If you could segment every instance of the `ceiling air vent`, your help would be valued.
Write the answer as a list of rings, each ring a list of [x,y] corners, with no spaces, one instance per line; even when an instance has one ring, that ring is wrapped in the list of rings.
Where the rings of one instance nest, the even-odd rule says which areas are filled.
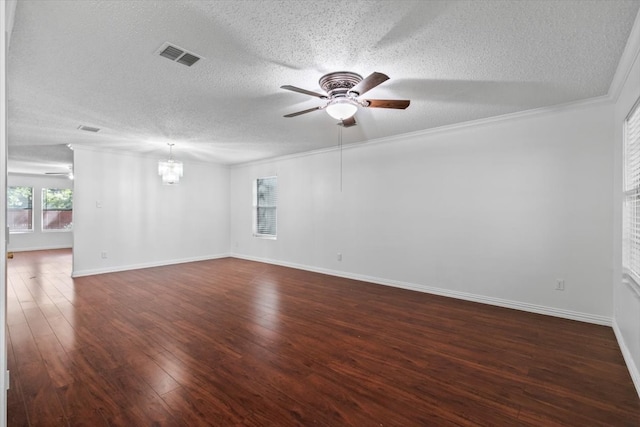
[[[177,48],[169,45],[164,49],[160,52],[160,55],[174,61],[179,58],[179,57],[185,53],[184,51]]]
[[[171,44],[167,42],[163,44],[157,52],[159,55],[169,59],[176,62],[189,66],[191,66],[202,58],[198,56],[181,48]]]
[[[77,129],[84,131],[92,132],[95,133],[101,130],[99,129],[101,128],[91,127],[92,126],[79,125]]]

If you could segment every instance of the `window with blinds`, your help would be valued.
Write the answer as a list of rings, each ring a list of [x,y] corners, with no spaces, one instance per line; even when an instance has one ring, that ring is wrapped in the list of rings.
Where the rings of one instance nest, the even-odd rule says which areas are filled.
[[[11,233],[33,232],[33,208],[32,204],[33,198],[33,188],[24,186],[12,186],[7,188],[7,224]]]
[[[624,130],[625,158],[624,189],[623,224],[623,266],[626,274],[640,284],[640,98],[631,110],[625,121]]]
[[[62,189],[42,188],[42,231],[72,231],[73,203],[73,190],[69,189]]]
[[[254,184],[254,236],[261,237],[275,238],[277,234],[277,177],[257,178]]]

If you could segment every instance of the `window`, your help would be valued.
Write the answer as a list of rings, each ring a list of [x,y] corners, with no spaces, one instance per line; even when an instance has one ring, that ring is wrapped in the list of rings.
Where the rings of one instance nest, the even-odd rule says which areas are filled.
[[[626,274],[640,284],[640,98],[625,120],[624,129],[625,160],[623,222],[623,267]]]
[[[42,191],[42,227],[43,231],[59,230],[68,231],[72,229],[72,216],[73,194],[71,189],[52,189],[44,188]]]
[[[7,196],[7,222],[10,232],[26,232],[33,231],[33,212],[32,208],[33,188],[29,187],[16,186],[14,187],[8,187]]]
[[[277,214],[276,210],[277,200],[277,177],[257,178],[254,185],[254,235],[258,237],[266,237],[275,238],[277,229]]]

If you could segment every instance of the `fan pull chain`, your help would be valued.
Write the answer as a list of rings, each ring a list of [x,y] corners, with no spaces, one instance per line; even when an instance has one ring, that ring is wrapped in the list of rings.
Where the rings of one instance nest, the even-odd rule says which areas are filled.
[[[342,192],[343,184],[343,149],[342,130],[343,126],[338,126],[339,134],[340,157],[340,192]]]

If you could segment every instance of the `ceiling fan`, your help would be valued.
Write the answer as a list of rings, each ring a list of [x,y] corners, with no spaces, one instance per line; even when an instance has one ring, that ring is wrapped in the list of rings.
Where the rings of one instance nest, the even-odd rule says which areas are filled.
[[[45,172],[46,175],[59,175],[66,176],[70,179],[73,180],[74,176],[73,173],[73,169],[71,165],[68,166],[69,171],[65,172]]]
[[[357,125],[354,116],[359,107],[372,108],[406,109],[410,105],[410,100],[359,99],[360,96],[389,79],[387,75],[378,72],[374,72],[364,79],[357,73],[345,71],[328,73],[320,78],[319,85],[327,94],[323,94],[289,85],[280,86],[284,89],[320,98],[329,101],[324,105],[285,115],[284,117],[293,117],[314,111],[325,109],[330,116],[340,121],[339,125],[346,127]]]

